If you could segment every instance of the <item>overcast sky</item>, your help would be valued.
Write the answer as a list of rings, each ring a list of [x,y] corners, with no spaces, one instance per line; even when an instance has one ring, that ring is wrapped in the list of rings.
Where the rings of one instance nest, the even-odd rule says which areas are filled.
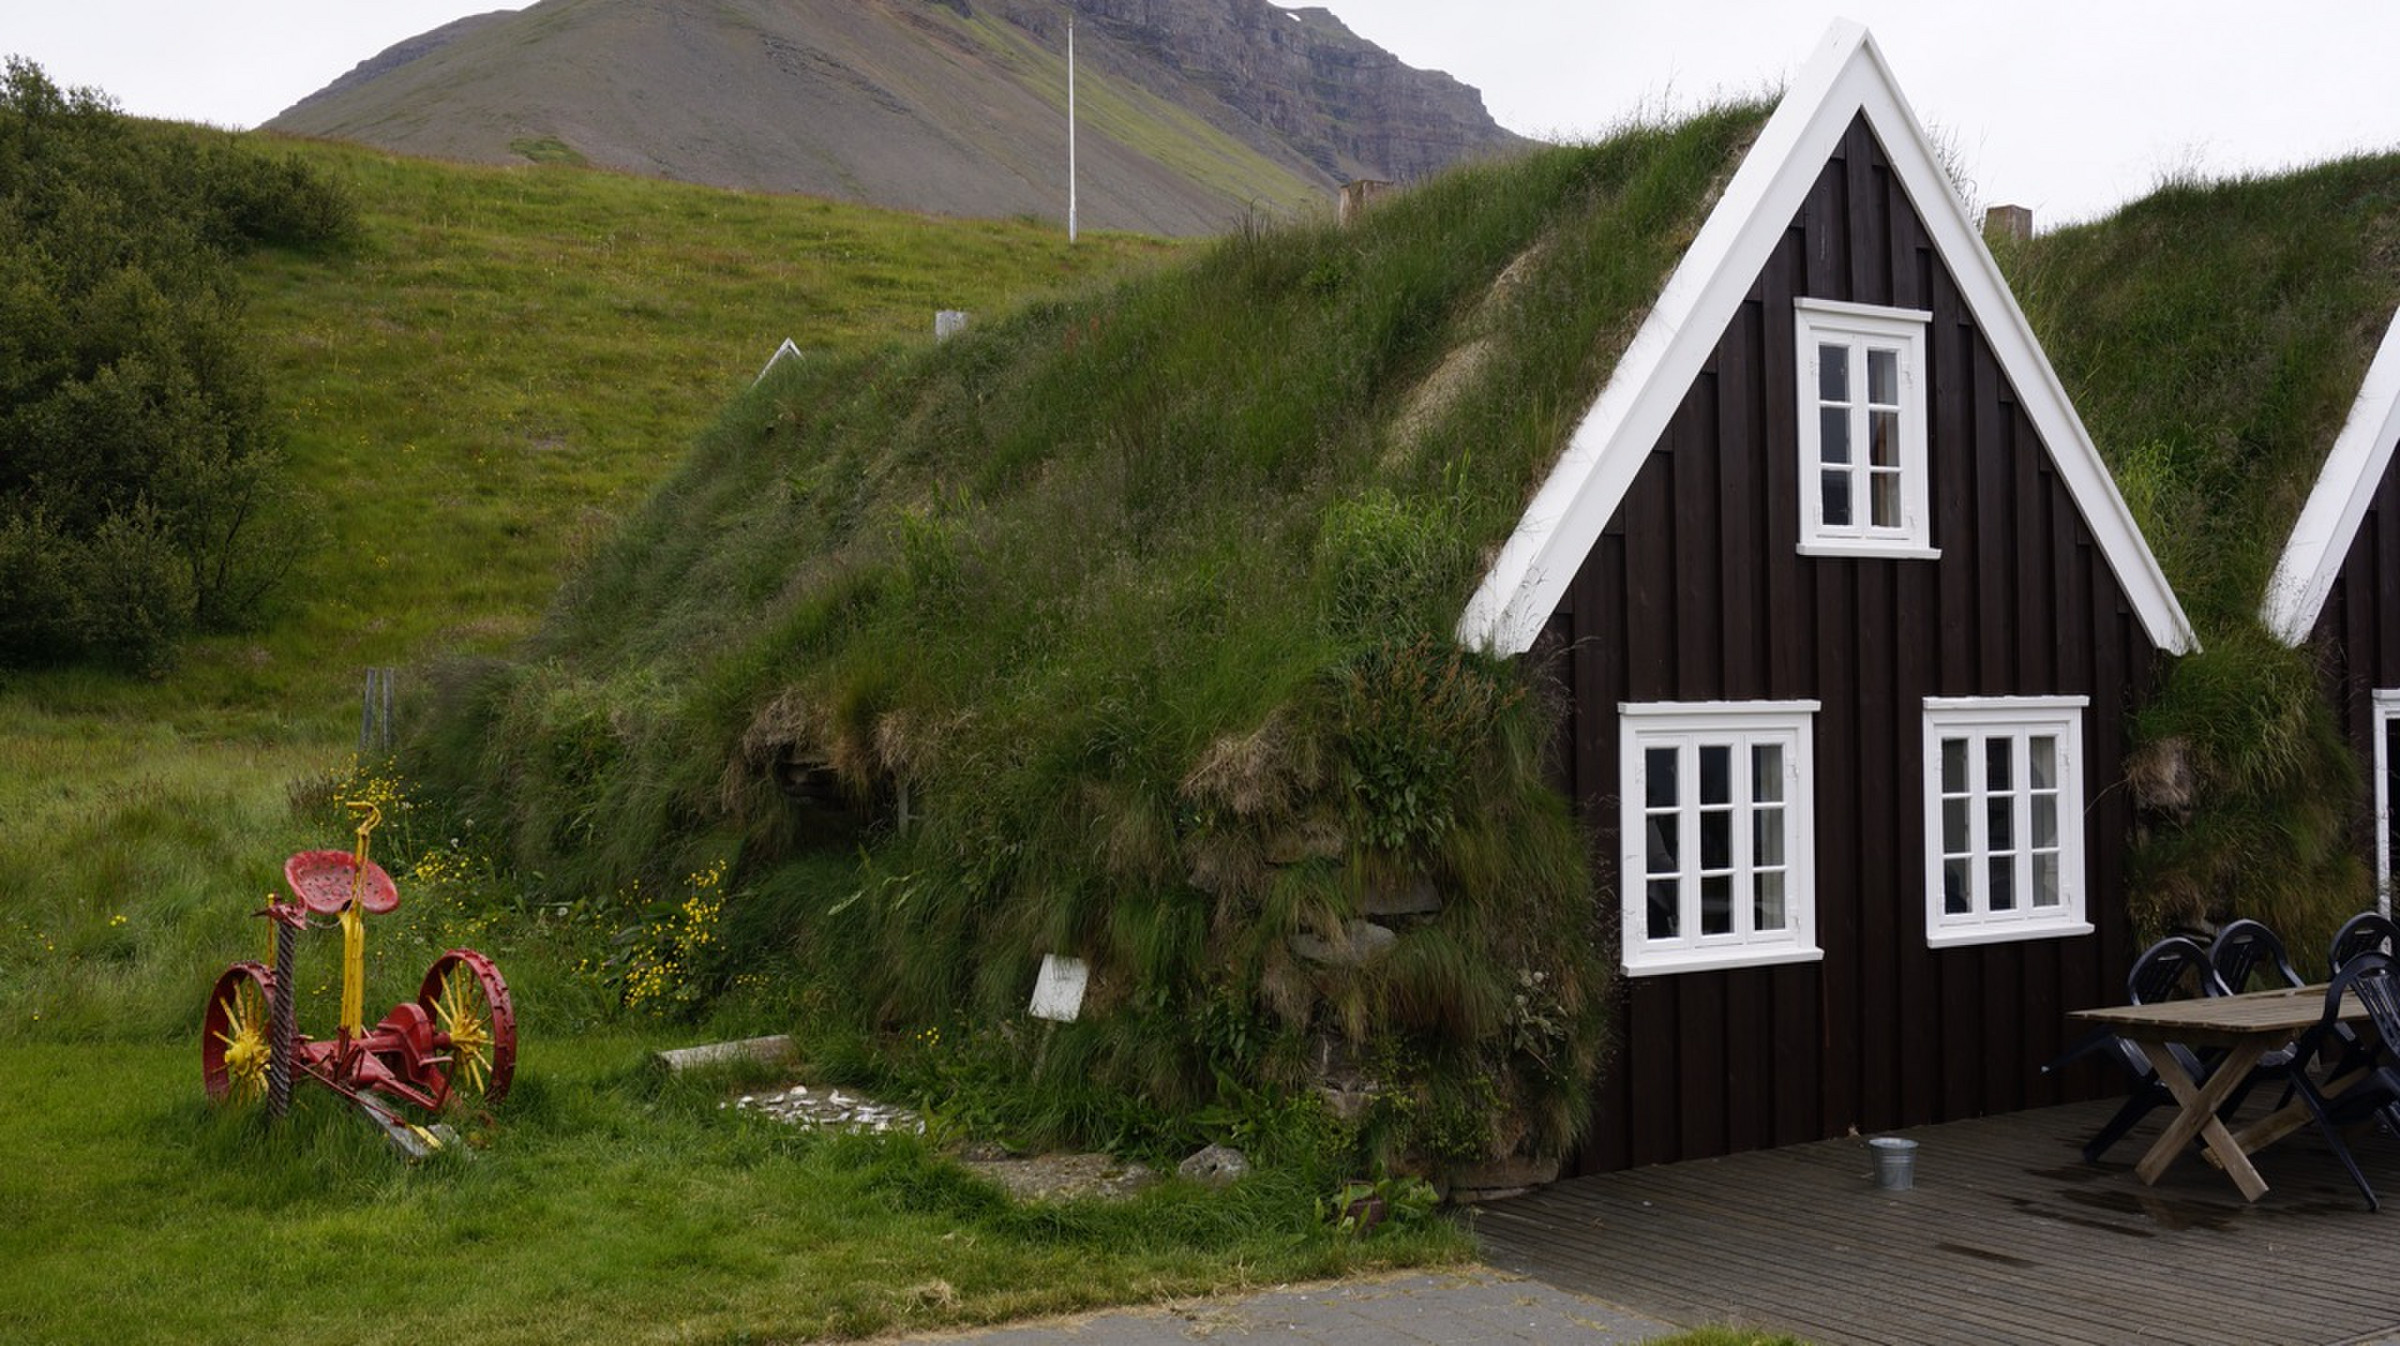
[[[1481,90],[1494,117],[1516,131],[1550,137],[1589,135],[1642,110],[1685,108],[1718,92],[1758,92],[1791,75],[1836,15],[1869,25],[1920,116],[1956,149],[1980,202],[2029,204],[2041,225],[2094,216],[2149,190],[2163,174],[2274,169],[2364,149],[2400,148],[2400,1],[2386,0],[1807,0],[1325,0],[1354,29],[1417,67],[1444,70]],[[0,50],[34,59],[60,84],[99,86],[137,114],[252,127],[392,43],[466,14],[522,5],[473,0],[0,0]]]

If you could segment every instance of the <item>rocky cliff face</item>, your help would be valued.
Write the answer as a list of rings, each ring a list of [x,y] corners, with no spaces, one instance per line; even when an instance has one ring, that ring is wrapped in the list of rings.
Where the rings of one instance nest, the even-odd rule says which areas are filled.
[[[1519,147],[1527,142],[1492,121],[1478,91],[1439,71],[1418,70],[1353,32],[1328,8],[1281,9],[1265,0],[1076,0],[1076,13],[1124,50],[1144,55],[1168,71],[1207,90],[1234,112],[1271,132],[1337,183],[1364,176],[1404,182],[1425,176],[1466,158]],[[955,7],[970,4],[1000,10],[1011,22],[1051,39],[1064,22],[1057,0],[930,0]]]

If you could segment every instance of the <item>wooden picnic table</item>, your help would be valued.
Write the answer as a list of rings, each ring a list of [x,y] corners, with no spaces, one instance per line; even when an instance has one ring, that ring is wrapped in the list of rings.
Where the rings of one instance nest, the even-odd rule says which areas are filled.
[[[2146,1185],[2154,1185],[2195,1136],[2202,1138],[2210,1161],[2227,1171],[2247,1200],[2255,1202],[2269,1188],[2250,1160],[2252,1155],[2310,1120],[2305,1104],[2296,1100],[2236,1132],[2216,1114],[2266,1053],[2290,1043],[2323,1017],[2327,986],[2315,986],[2076,1011],[2070,1017],[2078,1023],[2108,1030],[2138,1045],[2181,1108],[2175,1118],[2144,1155],[2134,1170]],[[2196,1083],[2168,1049],[2169,1043],[2224,1048],[2226,1054]],[[2355,997],[2346,997],[2342,1009],[2343,1022],[2363,1022],[2368,1016]],[[2325,1092],[2340,1092],[2339,1080]]]

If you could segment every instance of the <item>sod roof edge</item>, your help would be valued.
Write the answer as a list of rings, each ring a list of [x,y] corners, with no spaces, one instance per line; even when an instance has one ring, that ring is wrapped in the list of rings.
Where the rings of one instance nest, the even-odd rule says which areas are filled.
[[[2400,312],[2395,314],[2269,581],[2260,617],[2283,643],[2296,647],[2308,639],[2400,439]]]
[[[1461,643],[1507,655],[1524,652],[1560,599],[1664,430],[1676,407],[1852,119],[1864,115],[1939,250],[2149,636],[2160,650],[2184,654],[2198,649],[2198,638],[2098,452],[1869,31],[1856,23],[1837,19],[1767,123],[1523,516],[1467,604],[1456,629]]]

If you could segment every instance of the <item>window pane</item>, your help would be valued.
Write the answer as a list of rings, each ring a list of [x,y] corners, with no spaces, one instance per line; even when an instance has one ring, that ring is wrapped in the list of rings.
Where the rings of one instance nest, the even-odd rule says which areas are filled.
[[[1780,808],[1760,808],[1753,813],[1753,866],[1762,868],[1781,867],[1785,862],[1785,812]]]
[[[1969,800],[1964,799],[1949,799],[1942,802],[1943,823],[1942,852],[1946,855],[1965,855],[1973,850],[1970,828]]]
[[[1850,439],[1850,418],[1844,409],[1836,407],[1820,408],[1820,460],[1828,464],[1848,464],[1852,459]]]
[[[1677,938],[1680,930],[1680,910],[1679,881],[1672,879],[1654,879],[1647,884],[1647,936],[1653,940],[1668,940]]]
[[[2060,857],[2053,852],[2034,857],[2034,890],[2031,903],[2037,907],[2057,907],[2063,902],[2060,887]]]
[[[1946,914],[1955,915],[1968,914],[1971,909],[1971,889],[1972,859],[1965,857],[1945,859],[1943,868],[1944,910]]]
[[[1995,737],[1985,741],[1986,773],[1985,783],[1988,789],[1995,792],[2006,791],[2012,788],[2012,740],[2004,737]]]
[[[1774,931],[1788,929],[1788,914],[1784,896],[1784,876],[1779,872],[1769,872],[1757,875],[1753,925],[1759,931]]]
[[[1823,501],[1823,522],[1828,526],[1847,527],[1851,524],[1850,485],[1848,472],[1835,470],[1825,472],[1822,479]]]
[[[1732,881],[1729,875],[1716,875],[1702,878],[1702,935],[1729,934],[1733,929]]]
[[[1702,745],[1698,750],[1701,792],[1701,803],[1712,805],[1730,803],[1732,798],[1730,780],[1732,749],[1729,745]]]
[[[2014,857],[2003,855],[1995,855],[1989,859],[1989,910],[1996,912],[2013,910],[2016,904],[2013,887],[2014,871]]]
[[[1674,747],[1645,749],[1645,771],[1647,782],[1645,794],[1646,806],[1650,808],[1673,808],[1678,802],[1677,769],[1679,752]]]
[[[1679,858],[1680,830],[1679,819],[1673,814],[1651,815],[1647,820],[1646,870],[1653,875],[1677,873],[1680,869]]]
[[[1968,746],[1966,739],[1948,738],[1941,742],[1941,788],[1945,794],[1962,794],[1970,789],[1967,776]]]
[[[2058,801],[2053,795],[2036,795],[2031,800],[2031,833],[2029,845],[2040,848],[2054,848],[2058,845],[2057,828]]]
[[[1731,867],[1732,813],[1727,810],[1712,810],[1701,814],[1699,820],[1700,841],[1701,847],[1700,868],[1705,871],[1725,870]]]
[[[1781,744],[1759,744],[1752,747],[1752,800],[1761,803],[1781,803],[1784,798],[1784,752]]]
[[[1897,412],[1875,411],[1869,417],[1869,462],[1875,466],[1896,468],[1900,466],[1899,418]]]
[[[2038,789],[2054,789],[2058,787],[2057,770],[2057,738],[2050,735],[2036,735],[2029,738],[2029,774],[2032,786]]]
[[[1896,528],[1900,526],[1899,475],[1893,472],[1876,471],[1870,474],[1871,506],[1871,524],[1880,528]]]
[[[1848,362],[1849,350],[1843,345],[1821,344],[1819,348],[1820,401],[1842,403],[1850,401]]]
[[[2004,795],[1990,798],[1987,802],[1987,850],[1996,853],[2010,850],[2014,847],[2013,830],[2014,812],[2013,797]]]
[[[1899,401],[1898,382],[1898,351],[1886,349],[1873,349],[1868,352],[1869,400],[1873,403],[1886,406],[1897,405]]]

